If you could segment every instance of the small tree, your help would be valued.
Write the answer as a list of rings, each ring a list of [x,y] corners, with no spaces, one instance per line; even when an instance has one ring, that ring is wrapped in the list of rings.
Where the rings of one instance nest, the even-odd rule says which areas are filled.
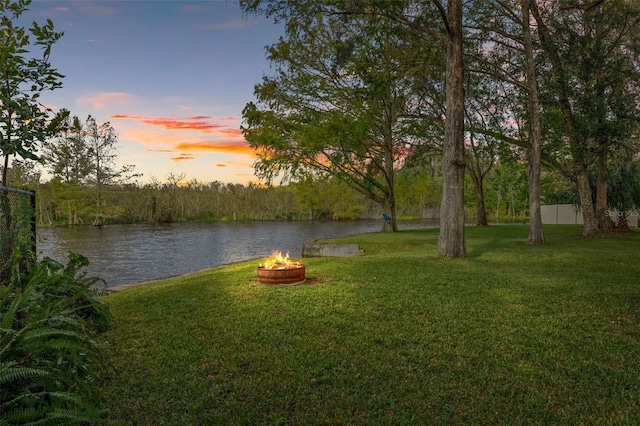
[[[51,120],[51,110],[39,103],[38,99],[42,91],[55,89],[61,86],[60,80],[61,76],[49,63],[50,48],[63,35],[54,31],[52,22],[48,19],[46,24],[41,26],[34,22],[29,30],[14,24],[26,9],[30,0],[20,0],[13,2],[9,0],[1,0],[0,6],[0,156],[3,160],[2,177],[1,185],[8,186],[9,157],[16,156],[26,159],[36,159],[34,152],[38,143],[44,141],[56,128],[58,120]],[[14,229],[19,216],[13,209],[7,192],[0,192],[0,229],[6,236],[10,229]],[[3,240],[3,252],[12,256],[21,254],[19,249]],[[5,269],[9,268],[6,256],[0,258],[0,268]],[[42,48],[42,52],[38,53],[30,51],[30,47]]]
[[[0,72],[2,77],[0,84],[0,153],[4,160],[2,178],[2,184],[6,186],[9,156],[17,156],[27,159],[36,159],[34,152],[37,145],[53,134],[61,118],[52,119],[52,110],[41,104],[38,100],[43,91],[60,88],[62,75],[52,68],[49,59],[52,46],[64,33],[55,31],[51,19],[42,26],[34,22],[28,31],[23,27],[15,26],[14,22],[27,10],[30,0],[19,0],[14,2],[3,0],[0,4]],[[40,53],[29,51],[30,47],[43,49]]]
[[[91,170],[90,158],[82,124],[77,116],[69,117],[68,115],[63,122],[60,130],[56,137],[45,145],[45,153],[44,157],[50,171],[54,177],[65,183],[70,184],[77,185],[85,182]]]
[[[314,178],[337,178],[379,205],[391,217],[390,226],[382,230],[398,231],[395,209],[394,179],[411,147],[423,141],[412,132],[418,125],[411,108],[420,103],[411,90],[412,77],[419,71],[425,73],[425,54],[414,47],[425,45],[419,34],[409,35],[402,26],[382,15],[363,15],[351,9],[347,3],[332,4],[302,0],[283,3],[269,0],[258,2],[242,2],[248,11],[262,9],[287,22],[287,35],[269,49],[269,59],[274,63],[277,73],[256,86],[257,103],[250,102],[243,111],[243,132],[250,145],[257,151],[256,174],[270,182],[277,176],[295,181],[313,173]]]
[[[104,202],[104,190],[105,186],[114,184],[126,176],[133,169],[132,165],[119,168],[115,164],[117,156],[117,146],[118,138],[117,134],[109,122],[98,125],[94,118],[89,115],[85,126],[87,151],[90,158],[90,171],[88,176],[89,182],[93,184],[96,192],[96,217],[93,224],[99,226],[104,224],[104,216],[103,212]]]
[[[632,163],[627,166],[622,166],[610,172],[609,177],[608,204],[610,209],[614,209],[618,217],[618,228],[624,229],[628,229],[628,216],[633,212],[640,208],[640,165],[637,163]]]

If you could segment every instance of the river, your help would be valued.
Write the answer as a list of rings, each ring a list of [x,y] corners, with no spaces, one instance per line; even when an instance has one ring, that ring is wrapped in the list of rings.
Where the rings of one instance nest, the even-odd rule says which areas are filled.
[[[134,225],[110,225],[102,227],[84,226],[41,228],[37,230],[37,250],[39,258],[48,257],[66,264],[69,252],[74,252],[86,256],[90,263],[84,270],[88,276],[101,277],[107,287],[128,283],[141,282],[189,273],[225,264],[251,259],[269,257],[273,251],[289,252],[292,259],[301,257],[303,242],[310,239],[338,237],[379,231],[383,225],[380,219],[344,222],[224,222],[202,223],[177,223],[165,225],[138,224]],[[438,222],[431,220],[399,221],[400,230],[438,227]]]

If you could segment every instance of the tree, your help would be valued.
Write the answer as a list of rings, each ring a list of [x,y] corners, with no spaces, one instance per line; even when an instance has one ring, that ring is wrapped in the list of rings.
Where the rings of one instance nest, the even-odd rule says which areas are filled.
[[[341,7],[325,8],[326,4],[309,1],[293,1],[285,3],[265,1],[245,4],[248,9],[256,11],[261,2],[267,13],[287,20],[287,37],[269,49],[269,58],[277,67],[277,76],[265,79],[255,90],[259,104],[249,103],[245,108],[243,130],[246,139],[257,151],[256,174],[270,182],[278,175],[291,180],[304,178],[311,174],[321,178],[330,176],[338,178],[380,205],[392,218],[391,231],[397,231],[394,190],[394,177],[416,137],[410,132],[412,119],[408,117],[407,110],[411,94],[407,86],[408,74],[415,73],[421,62],[407,60],[408,52],[414,52],[415,41],[399,30],[398,24],[383,16],[359,15]]]
[[[473,185],[476,210],[476,226],[487,226],[488,222],[485,198],[485,185],[486,179],[493,169],[498,157],[498,153],[503,143],[496,135],[505,134],[504,116],[508,116],[509,96],[505,94],[505,83],[480,73],[468,72],[465,77],[465,91],[466,95],[465,110],[466,124],[465,163]]]
[[[540,108],[537,83],[537,75],[535,67],[534,46],[531,30],[531,22],[529,10],[532,0],[521,0],[521,5],[523,42],[525,61],[529,131],[528,136],[528,179],[530,214],[530,224],[528,242],[537,244],[545,242],[542,226],[541,203],[541,162],[542,142]]]
[[[0,111],[0,153],[4,159],[2,184],[7,185],[7,173],[10,156],[16,156],[27,159],[36,159],[36,147],[54,133],[59,122],[63,117],[52,118],[52,110],[41,104],[38,100],[43,91],[60,88],[62,75],[50,65],[49,58],[52,46],[64,33],[54,31],[54,24],[49,19],[43,26],[34,22],[29,30],[14,24],[27,8],[31,0],[2,0],[0,4],[0,103],[3,107]],[[29,49],[41,48],[41,53]]]
[[[52,174],[54,179],[60,181],[57,190],[58,198],[65,200],[68,208],[68,225],[77,225],[80,221],[78,211],[81,205],[86,203],[86,190],[81,186],[86,183],[91,170],[91,159],[84,132],[84,127],[77,116],[70,117],[65,110],[66,116],[57,135],[45,143],[43,159],[46,166]]]
[[[469,28],[475,43],[474,49],[468,54],[473,60],[472,73],[485,75],[492,80],[495,87],[505,86],[497,92],[508,92],[515,102],[505,102],[512,105],[510,111],[498,103],[490,104],[490,111],[498,111],[504,114],[498,129],[489,129],[491,134],[501,134],[510,138],[516,149],[525,149],[527,153],[530,215],[529,243],[541,243],[545,241],[542,226],[540,206],[540,183],[542,148],[540,108],[538,93],[536,62],[539,50],[532,31],[532,21],[529,15],[529,0],[485,0],[473,2],[478,8],[474,21]],[[483,133],[487,130],[480,128],[478,132]]]
[[[436,171],[429,167],[425,167],[423,162],[418,166],[406,167],[398,173],[396,180],[396,191],[398,204],[400,213],[405,215],[430,218],[437,217],[441,196],[441,181],[439,171],[441,167],[439,160]]]
[[[85,182],[91,171],[91,159],[84,133],[84,129],[82,124],[76,115],[71,119],[68,115],[61,124],[60,130],[57,136],[45,144],[45,152],[44,159],[54,177],[59,179],[64,183],[77,185]]]
[[[526,209],[527,197],[526,178],[527,174],[526,165],[522,158],[517,158],[506,153],[502,153],[499,160],[496,164],[488,178],[489,187],[495,206],[495,213],[497,222],[501,220],[501,215],[503,211],[508,218],[515,219],[518,214],[518,208]]]
[[[344,219],[349,220],[356,219],[365,208],[363,204],[363,196],[354,190],[344,182],[336,178],[320,179],[315,179],[308,177],[297,182],[291,185],[292,190],[297,211],[311,220],[340,220]]]
[[[556,130],[568,143],[568,168],[577,184],[584,221],[582,235],[593,235],[599,233],[598,216],[603,216],[605,209],[606,175],[605,171],[609,153],[617,145],[623,144],[631,135],[638,120],[638,109],[637,98],[640,91],[640,69],[637,64],[639,52],[636,35],[640,25],[640,7],[638,3],[623,0],[561,3],[544,3],[544,8],[536,0],[531,2],[531,11],[537,23],[541,46],[548,58],[551,78],[545,79],[546,105],[554,107],[559,117]],[[594,208],[589,172],[595,167],[599,169],[600,195],[595,197],[599,206]]]
[[[364,0],[354,2],[362,8],[373,10],[391,18],[404,25],[408,33],[415,32],[422,34],[442,45],[445,51],[445,107],[442,168],[443,188],[440,212],[440,231],[438,241],[438,256],[446,258],[467,258],[465,231],[464,189],[465,161],[464,128],[464,107],[465,97],[464,93],[463,28],[463,0],[448,0],[446,6],[440,0],[416,1],[380,2]]]
[[[618,227],[624,229],[628,229],[628,223],[627,218],[633,212],[637,213],[640,206],[640,165],[637,161],[625,166],[616,167],[610,174],[610,188],[608,202],[609,207],[617,212],[618,220]]]
[[[446,7],[438,0],[429,2],[413,1],[382,2],[366,0],[356,0],[351,2],[337,2],[332,4],[342,16],[383,17],[399,23],[405,28],[404,38],[414,34],[428,37],[422,38],[423,47],[430,45],[429,41],[440,43],[445,47],[445,79],[446,109],[444,123],[443,158],[443,179],[444,187],[441,205],[441,223],[438,250],[440,256],[448,258],[466,258],[464,203],[464,104],[462,47],[463,35],[462,31],[463,7],[461,0],[449,0]],[[296,32],[310,23],[304,18],[323,19],[322,10],[312,9],[310,14],[309,6],[318,2],[293,1],[288,2],[264,1],[268,6],[265,12],[268,16],[275,15],[277,19],[286,19],[288,15],[277,12],[299,6],[303,14],[296,15],[296,19],[287,20],[288,31]],[[282,133],[287,134],[293,125],[277,127],[265,138],[271,138],[274,142],[282,140]],[[245,10],[259,10],[260,1],[240,1]],[[354,125],[362,123],[350,123],[349,129],[363,130]],[[341,148],[342,152],[350,153],[354,150],[345,150]],[[257,109],[253,108],[245,113],[252,113]],[[304,49],[305,45],[295,46]],[[265,157],[274,153],[265,153]],[[314,45],[317,49],[323,46]],[[296,146],[301,143],[297,139]],[[399,35],[400,42],[403,35]]]
[[[115,184],[123,178],[129,178],[126,174],[132,170],[134,166],[130,165],[117,168],[116,164],[117,154],[117,134],[108,121],[99,126],[93,117],[89,115],[85,123],[86,143],[88,154],[91,159],[91,170],[88,176],[89,181],[94,187],[96,191],[96,216],[93,224],[99,226],[104,224],[104,189],[106,185]]]
[[[464,72],[463,59],[463,11],[462,0],[449,0],[447,5],[446,14],[439,1],[434,0],[441,11],[445,29],[446,63],[445,91],[446,103],[445,128],[443,146],[443,194],[441,206],[440,232],[438,242],[438,252],[440,256],[447,258],[465,258],[467,254],[466,249],[464,203],[464,174],[465,170],[464,147],[464,93],[463,76]]]

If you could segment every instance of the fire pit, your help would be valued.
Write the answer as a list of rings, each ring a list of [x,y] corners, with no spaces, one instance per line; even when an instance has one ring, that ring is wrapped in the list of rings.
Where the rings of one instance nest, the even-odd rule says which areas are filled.
[[[273,253],[271,257],[258,266],[257,271],[258,282],[271,285],[295,285],[303,283],[306,277],[305,265],[289,259],[289,252],[284,256],[278,251]]]

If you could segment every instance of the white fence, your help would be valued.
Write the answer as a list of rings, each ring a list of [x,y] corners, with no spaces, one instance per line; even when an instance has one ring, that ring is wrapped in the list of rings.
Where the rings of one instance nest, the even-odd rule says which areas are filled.
[[[579,207],[571,204],[561,204],[559,205],[545,205],[541,206],[542,224],[583,224],[583,217]],[[630,227],[638,227],[638,212],[634,211],[628,217],[628,223]],[[613,211],[608,214],[614,222],[617,222],[617,213]]]

